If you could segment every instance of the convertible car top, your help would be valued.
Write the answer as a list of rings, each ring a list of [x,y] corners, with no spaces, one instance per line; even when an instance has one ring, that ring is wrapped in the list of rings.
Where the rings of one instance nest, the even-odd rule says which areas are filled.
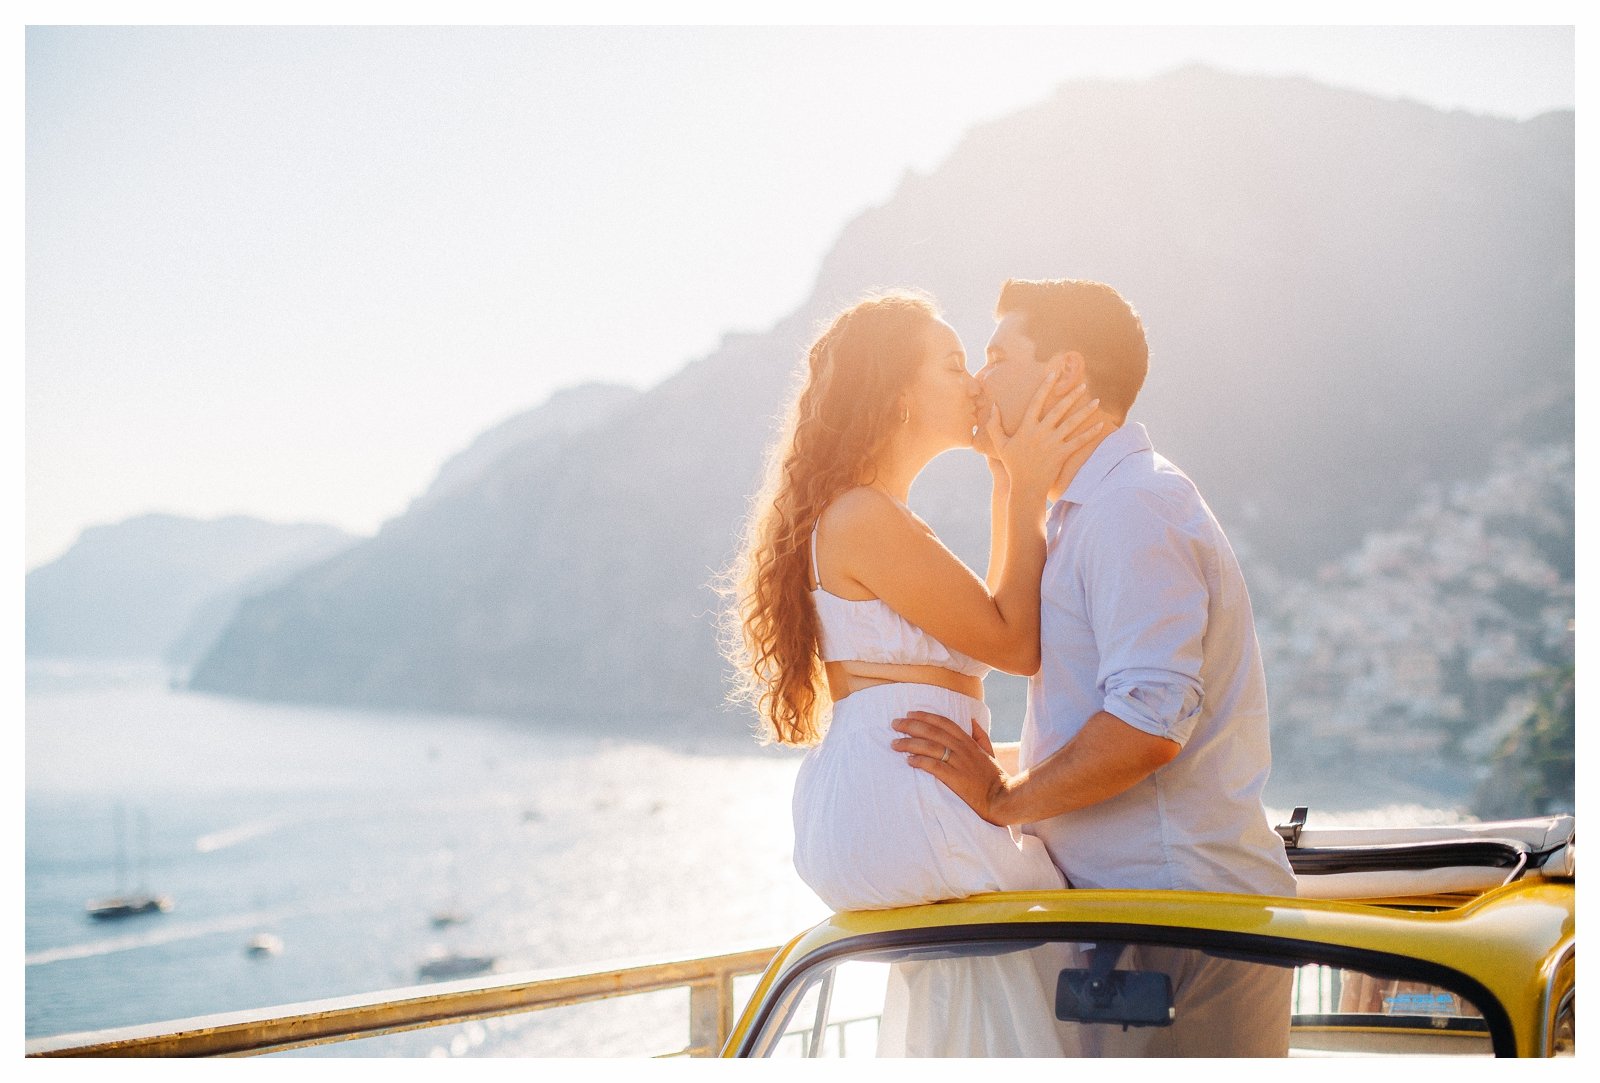
[[[1233,959],[1257,966],[1292,969],[1290,1056],[1437,1055],[1553,1056],[1575,1049],[1575,820],[1567,815],[1488,823],[1400,828],[1311,827],[1303,807],[1278,829],[1300,884],[1295,898],[1180,891],[1086,890],[999,893],[895,910],[841,912],[794,938],[773,958],[732,1032],[723,1056],[875,1056],[889,968],[906,963],[960,966],[972,958],[1044,951],[1116,958],[1124,948],[1141,946]],[[1180,1021],[1180,1009],[1151,971],[1069,968],[1060,970],[1053,1011],[1061,1026],[1167,1027]]]

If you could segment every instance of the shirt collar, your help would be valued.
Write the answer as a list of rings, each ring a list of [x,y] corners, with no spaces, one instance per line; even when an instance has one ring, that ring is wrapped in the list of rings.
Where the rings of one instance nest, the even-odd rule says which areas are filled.
[[[1058,505],[1086,503],[1093,493],[1120,461],[1139,452],[1154,450],[1147,432],[1142,423],[1128,422],[1116,429],[1103,440],[1079,470],[1059,500]]]

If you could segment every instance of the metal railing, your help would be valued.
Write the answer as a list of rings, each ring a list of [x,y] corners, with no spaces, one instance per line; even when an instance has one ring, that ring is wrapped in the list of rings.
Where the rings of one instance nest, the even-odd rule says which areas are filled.
[[[763,971],[779,948],[763,947],[715,956],[620,964],[598,971],[578,968],[507,975],[488,985],[474,979],[132,1027],[32,1039],[25,1045],[28,1057],[194,1057],[255,1055],[685,987],[689,990],[689,1046],[666,1056],[716,1057],[732,1030],[735,1008],[733,979]]]
[[[799,1049],[799,1056],[808,1058],[831,1055],[840,1058],[851,1057],[847,1040],[848,1028],[868,1022],[881,1024],[882,1014],[863,1014],[839,1019],[829,1019],[819,1031],[808,1025],[785,1031],[775,1045],[775,1050],[782,1051],[791,1040]],[[831,1035],[834,1044],[830,1050],[827,1044],[827,1039]],[[865,1056],[876,1056],[869,1050]]]

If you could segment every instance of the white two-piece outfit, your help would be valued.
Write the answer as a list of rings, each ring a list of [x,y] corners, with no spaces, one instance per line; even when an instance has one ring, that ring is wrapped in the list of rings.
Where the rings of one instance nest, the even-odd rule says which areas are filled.
[[[987,732],[990,716],[984,701],[933,685],[892,682],[859,690],[834,703],[832,722],[822,742],[808,753],[799,770],[793,802],[796,872],[834,910],[890,908],[963,897],[981,892],[1058,889],[1066,884],[1041,841],[1029,835],[984,821],[932,774],[912,768],[890,744],[901,735],[891,727],[893,720],[918,710],[944,715],[966,729],[975,721]],[[880,1056],[1062,1056],[1064,1039],[1053,1014],[1056,953],[1018,952],[1012,954],[893,964],[879,1035]],[[980,678],[991,668],[942,644],[879,600],[847,600],[823,590],[816,566],[816,528],[812,536],[813,599],[819,620],[822,660],[931,665]]]

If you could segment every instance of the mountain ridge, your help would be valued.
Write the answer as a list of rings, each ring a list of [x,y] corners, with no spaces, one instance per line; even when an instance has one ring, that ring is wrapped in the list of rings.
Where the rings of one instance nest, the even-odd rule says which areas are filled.
[[[275,587],[299,569],[314,564],[357,540],[337,527],[319,523],[274,523],[253,516],[233,515],[204,519],[153,511],[115,523],[86,527],[65,554],[26,574],[25,650],[32,657],[162,658],[180,667],[194,662],[225,625],[242,589]]]
[[[194,688],[273,699],[597,718],[694,718],[718,728],[724,669],[714,647],[712,577],[725,565],[805,344],[826,317],[870,289],[899,285],[928,289],[974,355],[986,339],[999,283],[1006,277],[1093,277],[1115,284],[1144,315],[1152,344],[1152,375],[1133,416],[1203,488],[1250,568],[1304,574],[1402,513],[1422,486],[1483,470],[1517,412],[1571,433],[1573,213],[1571,114],[1538,123],[1447,113],[1291,78],[1224,75],[1202,67],[1138,83],[1069,82],[1040,104],[975,127],[929,175],[907,174],[889,200],[850,219],[821,263],[809,298],[765,333],[733,335],[633,401],[618,417],[583,430],[535,456],[505,455],[476,482],[390,522],[373,542],[301,573],[293,583],[247,601],[194,674]],[[942,457],[919,480],[912,500],[961,557],[982,566],[985,468],[971,455]]]

